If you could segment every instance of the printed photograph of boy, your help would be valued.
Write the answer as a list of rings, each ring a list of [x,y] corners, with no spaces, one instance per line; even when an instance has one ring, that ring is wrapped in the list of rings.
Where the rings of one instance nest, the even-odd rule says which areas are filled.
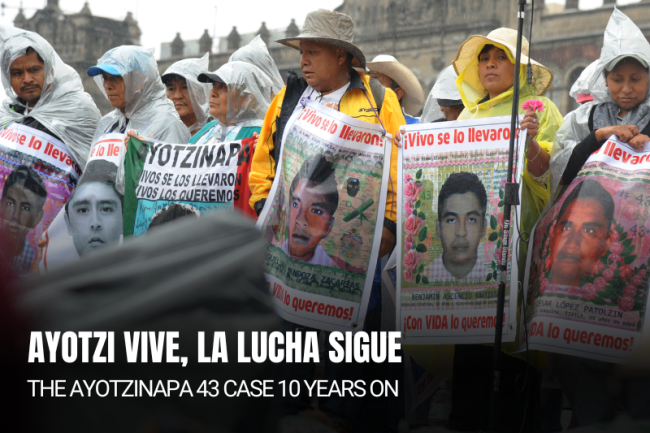
[[[80,257],[119,241],[123,233],[123,218],[122,214],[123,198],[116,190],[114,185],[117,169],[116,165],[105,160],[92,160],[87,166],[77,188],[65,207],[64,217],[68,230],[69,235],[73,237],[73,242]]]
[[[595,180],[585,180],[574,188],[565,200],[560,210],[555,226],[551,235],[550,248],[550,253],[552,274],[551,283],[566,286],[580,286],[580,280],[582,276],[590,275],[594,265],[608,250],[612,241],[611,225],[613,220],[615,205],[610,193]]]
[[[291,183],[289,205],[290,209],[289,220],[289,236],[282,246],[283,251],[294,259],[313,264],[331,267],[336,266],[332,259],[319,243],[330,234],[334,221],[334,214],[338,207],[339,199],[338,186],[333,165],[323,155],[314,155],[305,161]]]
[[[20,274],[29,273],[33,263],[36,258],[36,253],[27,240],[27,234],[39,224],[43,216],[43,210],[47,197],[46,185],[38,173],[31,168],[20,164],[6,179],[3,187],[0,208],[0,257],[5,265],[10,267]]]
[[[438,199],[438,220],[436,226],[436,233],[441,242],[443,251],[442,255],[428,266],[428,275],[434,280],[445,279],[484,279],[486,275],[484,262],[477,253],[480,242],[485,237],[486,227],[487,194],[484,186],[476,174],[468,172],[462,172],[451,174],[441,187]]]

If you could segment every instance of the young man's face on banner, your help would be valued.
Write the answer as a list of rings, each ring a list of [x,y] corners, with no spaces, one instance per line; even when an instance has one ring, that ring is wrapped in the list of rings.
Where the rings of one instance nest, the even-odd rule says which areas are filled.
[[[74,244],[80,256],[83,256],[107,245],[119,241],[123,231],[122,205],[118,194],[112,185],[101,182],[89,182],[78,187],[68,204],[65,218],[69,233],[73,238]]]
[[[313,256],[314,252],[320,241],[330,233],[332,226],[332,216],[330,210],[331,205],[327,201],[326,192],[320,184],[315,184],[307,179],[300,179],[291,193],[290,205],[291,207],[289,227],[289,251],[292,258],[308,262]]]
[[[445,200],[438,225],[438,235],[442,245],[445,262],[460,266],[477,257],[477,252],[481,239],[485,236],[486,228],[484,215],[485,213],[476,194],[472,192],[466,192],[462,194],[452,194]]]
[[[2,227],[1,233],[3,238],[17,244],[22,245],[29,231],[38,225],[43,216],[43,207],[46,197],[42,197],[24,186],[21,182],[18,182],[8,188],[2,199],[0,206],[0,215],[2,219],[0,223]]]
[[[606,253],[610,246],[612,238],[610,226],[604,215],[603,205],[597,200],[577,198],[570,203],[556,224],[551,237],[550,252],[553,273],[551,283],[555,284],[573,286],[580,286],[580,278],[584,275],[589,275],[594,264]]]

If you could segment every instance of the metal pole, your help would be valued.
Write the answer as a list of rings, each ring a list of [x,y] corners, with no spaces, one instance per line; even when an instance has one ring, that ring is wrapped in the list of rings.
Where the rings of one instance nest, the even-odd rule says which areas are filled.
[[[516,128],[519,109],[519,97],[521,52],[524,18],[524,11],[526,0],[518,0],[518,29],[514,79],[513,88],[513,97],[510,133],[508,166],[504,205],[504,222],[502,244],[500,272],[498,291],[495,337],[493,355],[493,386],[491,396],[490,407],[489,430],[494,433],[499,416],[501,357],[502,334],[506,283],[511,227],[511,211],[513,205],[518,205],[518,195],[519,185],[513,181],[513,174]]]

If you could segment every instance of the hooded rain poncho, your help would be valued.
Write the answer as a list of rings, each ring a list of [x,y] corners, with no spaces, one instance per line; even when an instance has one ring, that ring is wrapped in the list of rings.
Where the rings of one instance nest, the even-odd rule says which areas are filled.
[[[268,50],[266,45],[258,34],[250,43],[234,52],[229,59],[229,62],[238,61],[250,63],[256,66],[262,70],[270,80],[272,85],[272,92],[271,100],[285,86],[284,82],[275,63]]]
[[[604,76],[601,71],[598,78],[593,86],[592,86],[591,82],[595,72],[599,67],[599,60],[596,60],[586,67],[572,86],[570,90],[570,96],[575,100],[577,100],[579,95],[589,94],[593,97],[595,101],[601,101],[606,99],[609,95]]]
[[[440,72],[432,89],[426,101],[420,121],[422,123],[429,123],[441,118],[445,119],[444,116],[437,101],[438,99],[455,100],[462,100],[455,82],[457,75],[452,64]]]
[[[559,185],[575,147],[591,133],[588,124],[590,114],[593,109],[600,104],[613,102],[607,87],[603,86],[604,82],[604,71],[606,67],[612,60],[625,55],[636,55],[650,64],[650,45],[641,31],[627,16],[617,9],[614,9],[604,34],[604,42],[600,57],[596,62],[588,81],[588,91],[596,100],[586,103],[567,115],[564,123],[556,134],[550,161],[551,187],[551,197],[555,200],[559,195]],[[650,91],[642,104],[650,105]],[[638,108],[629,111],[632,116]],[[583,73],[587,72],[587,68]]]
[[[63,62],[50,44],[36,33],[14,28],[0,27],[0,40],[2,44],[1,61],[2,84],[9,99],[3,101],[0,116],[0,125],[5,126],[12,121],[20,122],[27,117],[32,117],[63,141],[80,167],[85,168],[87,158],[95,130],[102,115],[90,95],[85,92],[80,77],[74,69]],[[25,55],[28,47],[33,48],[44,61],[45,80],[40,98],[33,108],[28,108],[23,115],[13,110],[12,106],[25,106],[11,86],[10,77],[10,66],[18,58]]]
[[[209,97],[212,86],[209,84],[198,82],[198,76],[209,67],[209,53],[206,53],[201,59],[196,58],[184,59],[174,63],[166,70],[162,77],[169,75],[178,75],[186,80],[189,92],[191,102],[197,121],[197,123],[187,128],[191,131],[196,131],[200,129],[210,121],[209,106]]]
[[[138,46],[120,46],[110,50],[98,60],[98,66],[109,65],[119,71],[123,71],[121,75],[125,83],[125,97],[126,101],[125,114],[118,108],[101,118],[93,139],[93,143],[103,135],[110,132],[118,132],[122,130],[132,130],[138,135],[147,139],[154,139],[171,143],[187,143],[190,137],[189,129],[180,121],[179,116],[172,103],[166,96],[166,91],[159,74],[153,52]],[[124,194],[124,153],[117,173],[116,188],[120,193]],[[102,75],[95,75],[95,80],[104,94],[108,98],[104,89]]]

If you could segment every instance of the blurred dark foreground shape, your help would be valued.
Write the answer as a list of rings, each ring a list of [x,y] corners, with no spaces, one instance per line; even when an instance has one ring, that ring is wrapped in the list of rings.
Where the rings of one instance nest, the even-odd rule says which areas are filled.
[[[179,390],[172,393],[175,397],[102,397],[30,398],[37,431],[94,432],[274,432],[277,427],[279,398],[225,397],[222,386],[227,380],[248,381],[274,378],[274,364],[238,364],[237,359],[237,331],[245,331],[250,346],[250,331],[273,331],[278,329],[279,319],[274,312],[263,275],[264,248],[260,235],[248,219],[232,212],[216,212],[199,218],[183,218],[150,231],[144,237],[125,241],[122,246],[110,247],[66,267],[26,281],[23,285],[19,308],[31,318],[34,331],[115,331],[115,364],[81,363],[81,341],[77,363],[67,364],[58,355],[56,364],[34,364],[29,367],[29,379],[65,379],[68,394],[75,380],[136,379],[146,381],[189,380],[194,396],[177,397]],[[180,331],[178,355],[188,357],[188,365],[150,362],[133,364],[126,363],[123,331]],[[199,331],[205,332],[205,355],[211,356],[213,331],[226,331],[229,363],[198,363],[198,336]],[[202,380],[219,382],[219,396],[212,397],[197,393]],[[92,358],[95,338],[89,351]]]

